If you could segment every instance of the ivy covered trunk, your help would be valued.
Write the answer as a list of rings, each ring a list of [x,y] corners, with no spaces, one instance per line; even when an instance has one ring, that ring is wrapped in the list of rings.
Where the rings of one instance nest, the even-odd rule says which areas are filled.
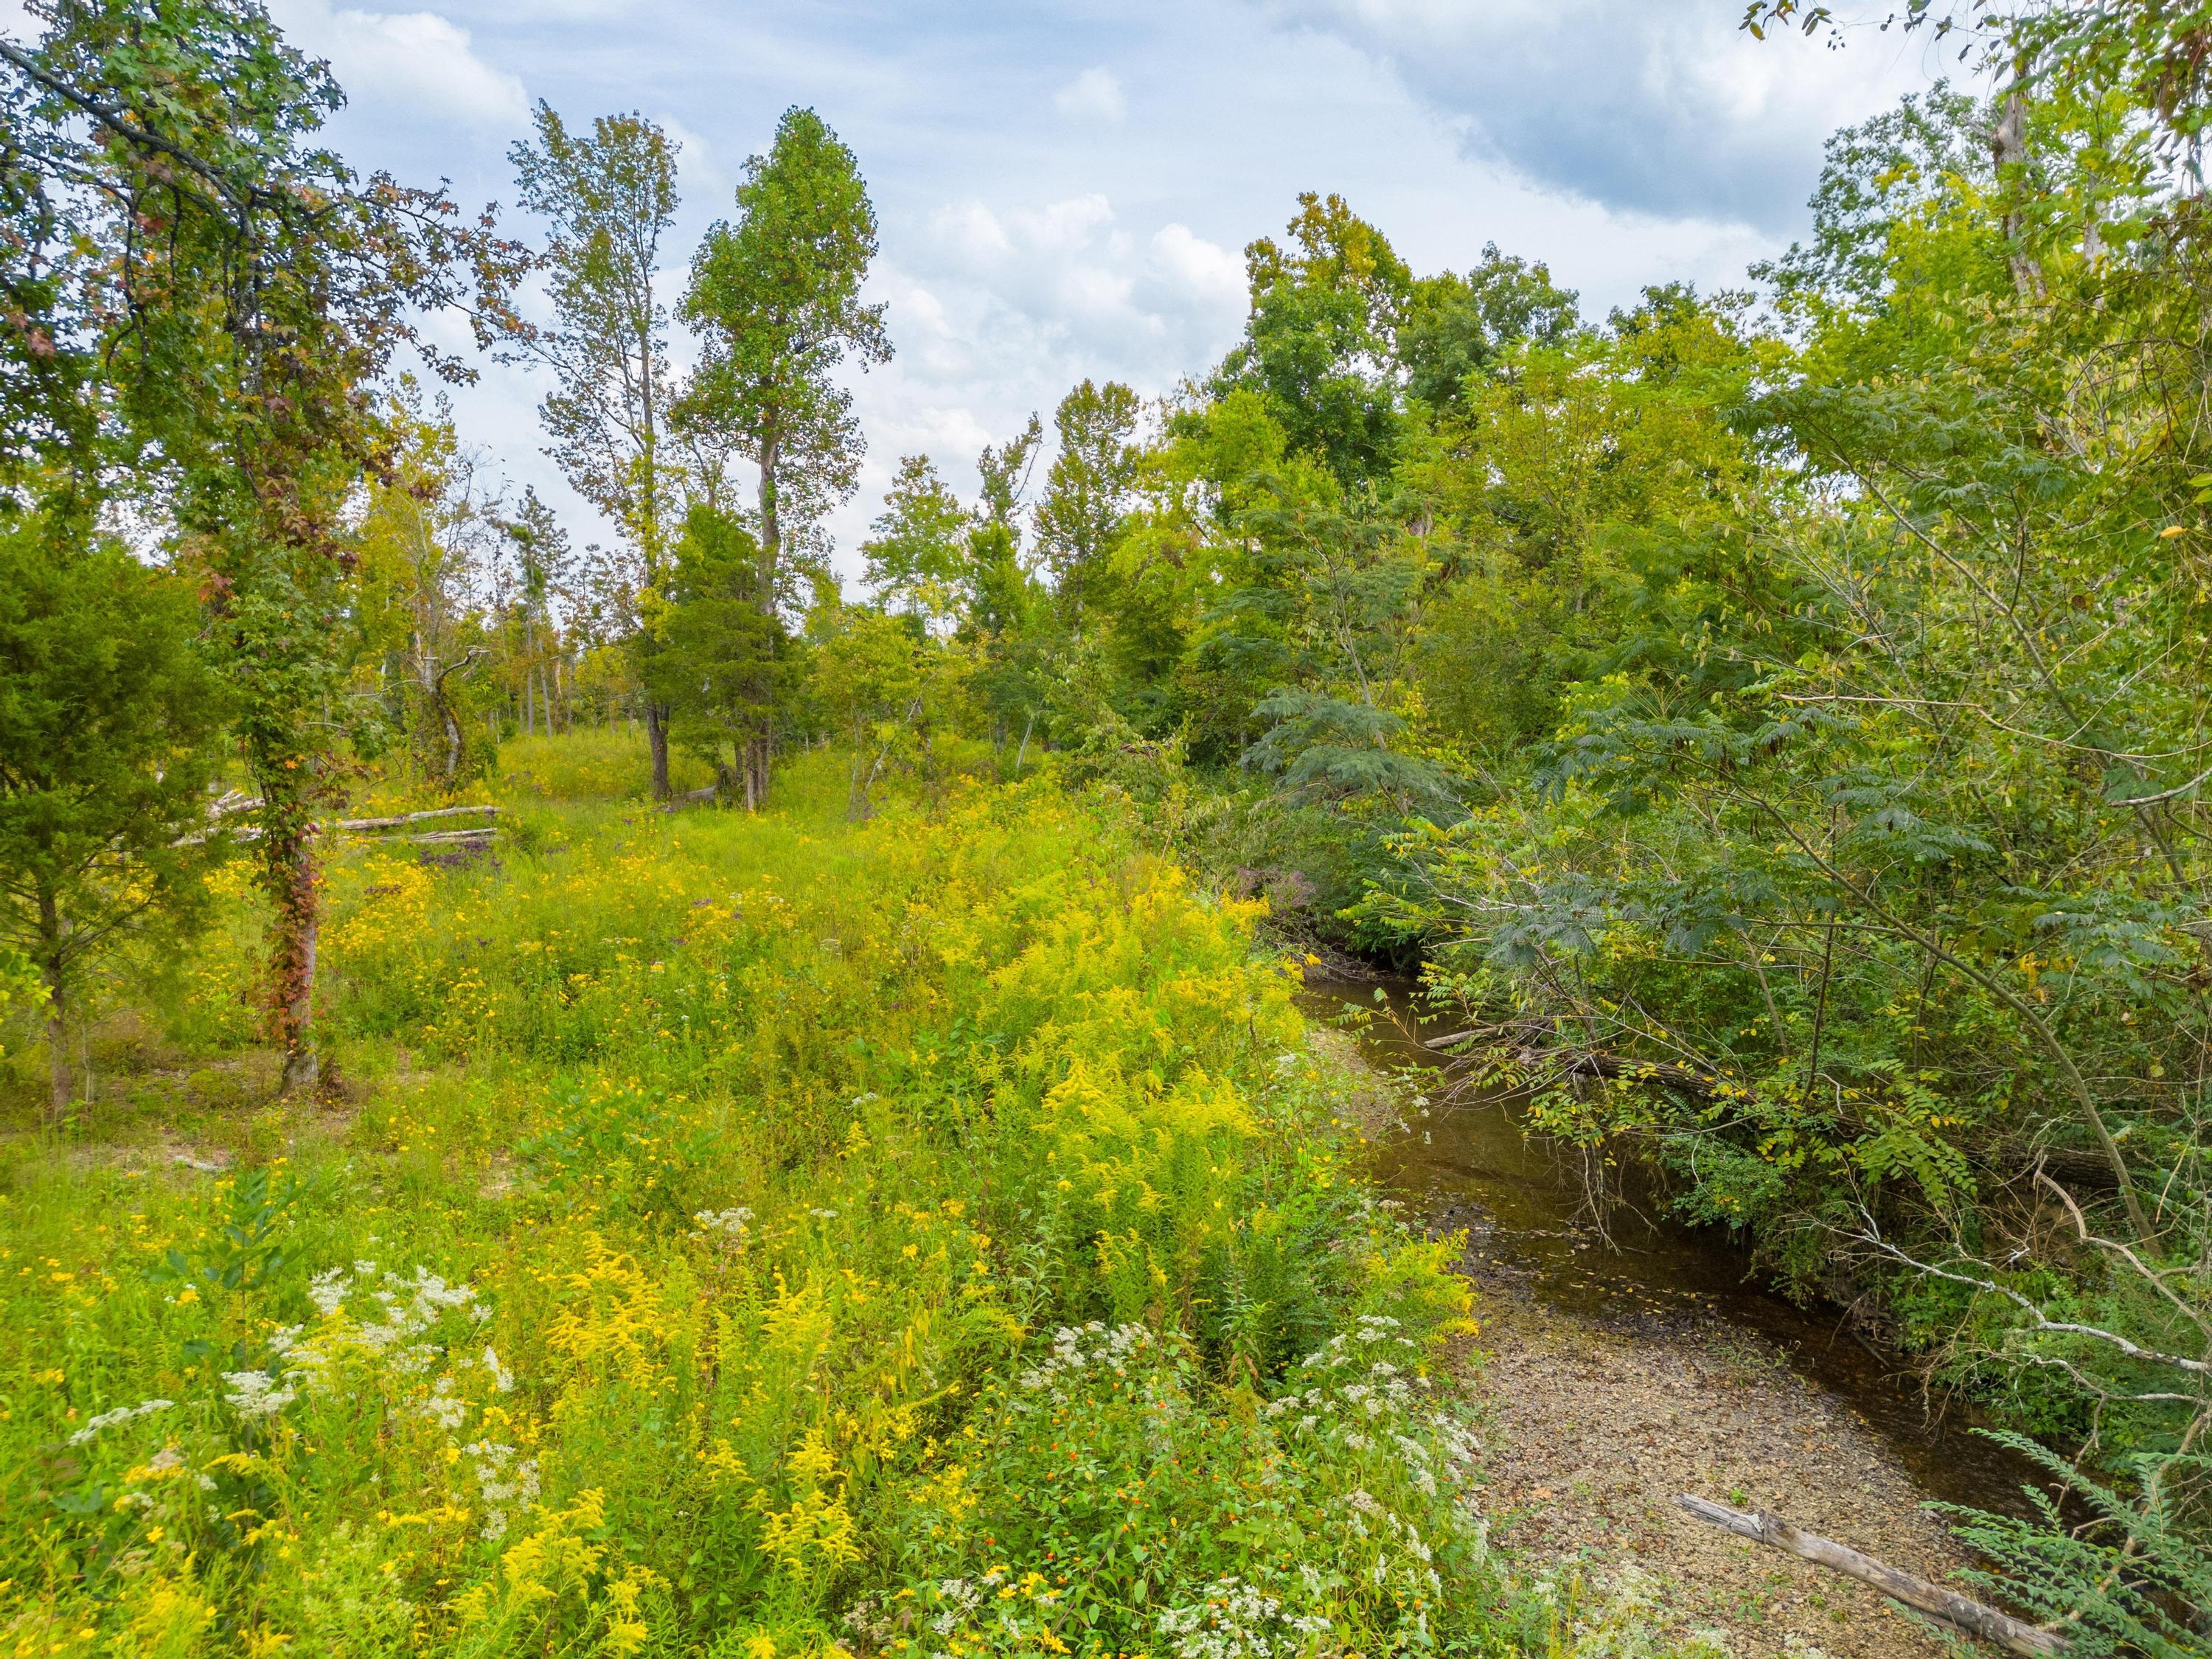
[[[319,909],[319,870],[310,833],[268,837],[262,880],[275,905],[270,935],[269,1020],[271,1040],[283,1055],[281,1090],[287,1096],[312,1091],[321,1079],[313,1018]]]
[[[247,771],[259,796],[258,883],[270,908],[267,973],[263,995],[268,1036],[283,1057],[282,1089],[288,1095],[314,1088],[321,1076],[313,1015],[321,883],[315,844],[317,815],[337,805],[342,793],[338,757],[331,748],[325,711],[343,696],[338,660],[340,605],[349,574],[344,559],[323,547],[283,545],[226,537],[218,568],[231,649],[226,653],[240,701],[239,737]]]

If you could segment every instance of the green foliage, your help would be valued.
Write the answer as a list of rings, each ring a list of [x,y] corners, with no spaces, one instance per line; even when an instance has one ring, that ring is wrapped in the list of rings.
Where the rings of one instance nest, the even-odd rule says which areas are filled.
[[[1244,340],[1224,359],[1214,379],[1218,393],[1244,386],[1260,392],[1294,448],[1313,455],[1343,481],[1385,471],[1394,446],[1398,413],[1395,388],[1387,372],[1395,332],[1412,294],[1412,274],[1379,230],[1357,216],[1341,198],[1308,191],[1299,197],[1299,212],[1287,226],[1288,247],[1268,237],[1255,240],[1245,251],[1251,307]]]
[[[2152,1659],[2179,1659],[2202,1650],[2202,1624],[2192,1629],[2189,1611],[2212,1606],[2212,1556],[2203,1551],[2184,1490],[2206,1475],[2204,1455],[2131,1456],[2126,1471],[2145,1498],[2141,1502],[2089,1477],[2039,1443],[2016,1433],[1992,1436],[2052,1476],[2087,1516],[2085,1524],[2041,1492],[2030,1492],[2038,1512],[2033,1520],[1951,1508],[1960,1537],[1990,1565],[1973,1577],[2016,1599],[2034,1616],[2066,1626],[2069,1651],[2086,1656],[2142,1655]]]
[[[202,877],[218,844],[205,836],[208,787],[218,769],[214,742],[228,711],[222,685],[206,659],[195,596],[178,576],[149,568],[104,538],[85,543],[48,518],[18,513],[0,529],[0,946],[44,979],[53,1076],[50,1109],[61,1112],[70,1087],[64,1021],[82,995],[91,963],[134,935],[187,925],[200,908]]]
[[[781,118],[769,154],[749,158],[734,219],[712,226],[696,254],[683,313],[702,334],[702,356],[678,416],[688,428],[730,438],[759,467],[758,533],[768,582],[781,599],[794,573],[785,568],[787,537],[800,550],[822,513],[852,493],[864,444],[850,412],[851,395],[830,377],[848,356],[864,367],[890,360],[881,305],[862,305],[859,293],[876,251],[876,219],[854,157],[814,111],[793,107]]]
[[[1524,343],[1544,346],[1562,345],[1580,325],[1576,294],[1553,287],[1547,267],[1503,254],[1494,243],[1485,246],[1481,263],[1463,276],[1449,272],[1416,280],[1395,337],[1395,354],[1405,369],[1407,395],[1437,411],[1452,410],[1466,397],[1472,384],[1478,386],[1510,349]]]
[[[378,716],[356,724],[356,748],[392,760],[411,777],[451,791],[482,775],[494,762],[483,717],[493,684],[487,660],[493,650],[481,592],[500,531],[471,457],[461,448],[445,400],[425,410],[417,387],[405,381],[387,412],[395,446],[386,478],[372,486],[353,542],[356,563],[349,595],[357,645],[350,667],[356,684]]]
[[[946,631],[963,612],[973,578],[969,562],[970,519],[967,511],[939,477],[928,457],[919,455],[903,457],[871,540],[862,544],[866,579],[878,598],[890,608],[908,612],[933,631]]]
[[[701,503],[689,509],[663,604],[656,613],[653,647],[641,662],[641,678],[655,699],[672,712],[672,734],[712,768],[725,794],[741,792],[739,776],[749,746],[771,738],[777,708],[788,701],[790,685],[799,676],[793,641],[772,608],[762,602],[757,542],[744,526]]]
[[[1063,623],[1079,634],[1086,600],[1097,604],[1101,583],[1108,579],[1106,560],[1128,509],[1139,453],[1133,441],[1139,416],[1139,400],[1130,387],[1111,381],[1098,386],[1086,379],[1069,392],[1054,413],[1058,447],[1035,518],[1039,550],[1053,578],[1054,595]]]

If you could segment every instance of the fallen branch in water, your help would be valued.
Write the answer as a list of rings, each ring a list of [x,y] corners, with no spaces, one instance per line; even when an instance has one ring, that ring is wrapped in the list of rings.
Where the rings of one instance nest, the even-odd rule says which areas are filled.
[[[2038,1657],[2065,1654],[2068,1645],[2059,1636],[1956,1593],[1905,1573],[1832,1540],[1803,1531],[1765,1511],[1742,1512],[1699,1497],[1682,1493],[1676,1503],[1689,1514],[1741,1537],[1772,1547],[1871,1586],[1887,1596],[1956,1628],[1993,1642],[2011,1653]]]

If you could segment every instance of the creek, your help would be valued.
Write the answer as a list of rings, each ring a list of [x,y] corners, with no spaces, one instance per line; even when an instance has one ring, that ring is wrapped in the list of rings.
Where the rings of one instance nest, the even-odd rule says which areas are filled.
[[[1689,1225],[1670,1216],[1662,1196],[1632,1172],[1602,1231],[1593,1223],[1568,1160],[1540,1138],[1526,1133],[1516,1100],[1510,1092],[1460,1091],[1382,1139],[1376,1152],[1380,1181],[1434,1231],[1466,1229],[1470,1237],[1467,1268],[1480,1285],[1526,1296],[1563,1315],[1660,1341],[1712,1322],[1755,1338],[1872,1430],[1927,1498],[2002,1512],[2027,1513],[2022,1487],[2039,1473],[2016,1455],[1975,1433],[1972,1411],[1923,1393],[1905,1359],[1868,1346],[1834,1306],[1802,1307],[1764,1288],[1747,1256],[1720,1229]],[[1396,1021],[1384,1018],[1372,984],[1314,981],[1299,996],[1307,1015],[1323,1024],[1340,1018],[1347,1002],[1376,1015],[1359,1039],[1368,1061],[1383,1070],[1439,1070],[1444,1062],[1411,1036],[1413,986],[1402,981],[1380,984]]]

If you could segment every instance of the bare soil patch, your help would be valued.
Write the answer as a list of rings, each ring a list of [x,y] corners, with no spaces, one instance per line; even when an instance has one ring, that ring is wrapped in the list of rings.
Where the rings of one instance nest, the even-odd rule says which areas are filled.
[[[1958,1650],[1927,1626],[1863,1586],[1691,1519],[1673,1501],[1682,1492],[1771,1511],[1918,1576],[1939,1583],[1966,1561],[1890,1449],[1840,1401],[1800,1378],[1754,1336],[1715,1322],[1619,1328],[1539,1305],[1508,1281],[1490,1278],[1478,1312],[1483,1327],[1467,1382],[1488,1417],[1486,1468],[1496,1537],[1530,1568],[1578,1566],[1595,1589],[1635,1569],[1656,1577],[1672,1611],[1672,1633],[1717,1631],[1741,1658],[1918,1659]]]

